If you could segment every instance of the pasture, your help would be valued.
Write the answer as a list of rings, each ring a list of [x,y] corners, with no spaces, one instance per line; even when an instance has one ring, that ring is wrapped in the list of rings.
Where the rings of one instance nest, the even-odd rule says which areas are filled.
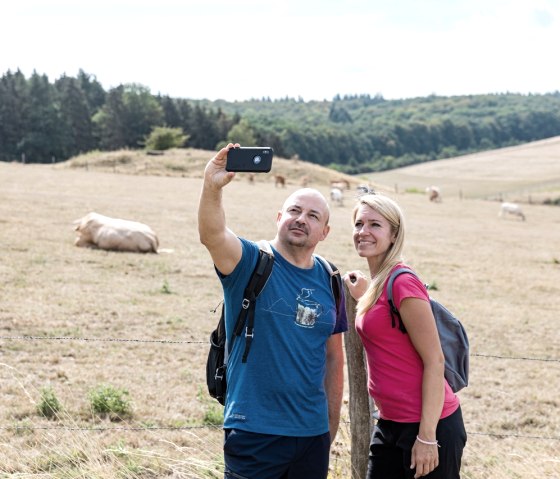
[[[458,197],[484,199],[498,199],[523,203],[532,202],[539,202],[560,197],[560,136],[512,147],[504,148],[448,159],[428,162],[375,174],[377,181],[390,186],[398,185],[398,189],[416,188],[420,185],[437,185],[442,191],[443,197]]]
[[[110,169],[0,163],[0,477],[175,478],[220,477],[221,431],[215,424],[222,410],[205,394],[205,364],[208,336],[215,325],[221,289],[206,251],[198,242],[197,209],[201,172],[168,176]],[[471,479],[559,478],[560,470],[560,208],[538,204],[523,205],[527,221],[498,217],[500,203],[480,199],[480,195],[445,196],[442,203],[431,203],[423,193],[392,192],[393,182],[384,189],[402,205],[408,219],[407,259],[426,281],[438,287],[432,294],[462,319],[471,340],[471,385],[459,393],[469,439],[464,458],[463,477]],[[244,237],[271,239],[275,233],[275,214],[288,193],[299,187],[300,172],[289,177],[287,188],[274,188],[272,176],[261,176],[251,185],[241,174],[227,189],[224,196],[229,227]],[[165,254],[115,253],[74,247],[73,221],[91,211],[146,223],[156,231]],[[355,192],[347,189],[343,206],[332,205],[330,237],[316,251],[334,261],[342,271],[367,267],[352,250],[350,218]],[[92,389],[103,384],[127,390],[133,413],[121,420],[96,414],[87,400]],[[349,419],[344,409],[342,423],[332,454],[330,478],[349,478]],[[53,420],[36,413],[43,388],[51,388],[63,407]],[[329,197],[329,183],[316,173],[310,183]],[[419,190],[427,184],[409,184]],[[505,189],[501,182],[493,191]]]

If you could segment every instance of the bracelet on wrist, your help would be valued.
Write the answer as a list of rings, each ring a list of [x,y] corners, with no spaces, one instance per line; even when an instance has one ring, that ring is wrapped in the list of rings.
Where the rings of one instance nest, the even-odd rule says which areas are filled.
[[[428,445],[434,445],[438,447],[441,447],[438,442],[437,440],[433,441],[427,441],[422,439],[417,435],[416,437],[417,441],[423,444]]]

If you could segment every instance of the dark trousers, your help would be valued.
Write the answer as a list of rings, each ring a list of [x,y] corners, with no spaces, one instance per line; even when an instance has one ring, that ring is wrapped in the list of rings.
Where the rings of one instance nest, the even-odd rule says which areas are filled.
[[[373,432],[370,449],[367,479],[410,479],[414,477],[415,469],[410,469],[412,448],[419,430],[419,423],[401,423],[379,419]],[[441,447],[438,448],[439,458],[439,464],[434,470],[423,478],[428,479],[459,479],[462,455],[467,438],[460,407],[453,414],[439,421],[436,431],[436,437]]]
[[[330,432],[318,436],[306,437],[294,437],[260,434],[234,429],[226,429],[224,447],[225,472],[224,479],[326,479],[328,474],[330,443]]]

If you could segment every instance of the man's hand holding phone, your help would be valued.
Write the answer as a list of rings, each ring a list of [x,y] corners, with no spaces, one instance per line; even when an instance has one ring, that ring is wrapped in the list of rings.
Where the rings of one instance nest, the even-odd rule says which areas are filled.
[[[235,144],[229,143],[229,144],[217,152],[210,162],[207,164],[204,172],[205,184],[212,189],[221,189],[231,182],[235,176],[234,172],[226,171],[226,167],[228,150],[232,148],[239,147],[239,144]]]

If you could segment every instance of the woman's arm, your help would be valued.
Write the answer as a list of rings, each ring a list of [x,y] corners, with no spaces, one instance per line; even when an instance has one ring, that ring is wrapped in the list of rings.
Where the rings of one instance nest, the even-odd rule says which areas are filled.
[[[421,358],[424,367],[422,382],[422,410],[418,437],[427,442],[435,442],[437,425],[443,408],[445,389],[444,368],[445,362],[434,317],[429,302],[423,299],[410,297],[402,300],[399,309],[402,319],[413,345]],[[413,447],[411,468],[417,467],[415,477],[419,477],[432,471],[439,464],[437,445],[426,444],[417,440]]]

